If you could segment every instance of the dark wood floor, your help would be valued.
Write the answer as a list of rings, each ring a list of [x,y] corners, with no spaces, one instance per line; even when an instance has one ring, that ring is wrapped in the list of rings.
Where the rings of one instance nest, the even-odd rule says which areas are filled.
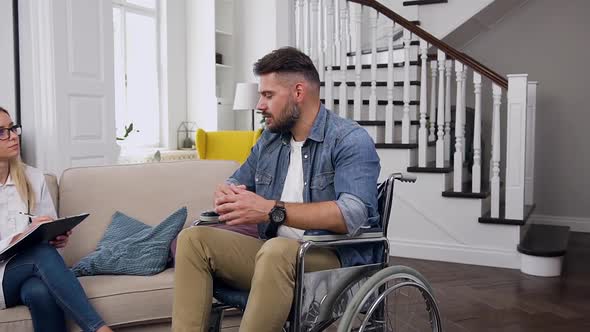
[[[517,270],[496,268],[392,257],[392,264],[411,266],[421,272],[432,285],[443,316],[445,332],[482,331],[523,332],[565,331],[569,332],[590,331],[590,234],[571,233],[568,251],[562,276],[555,278],[545,278],[526,275]],[[239,319],[228,317],[224,332],[237,330]]]
[[[561,277],[551,278],[536,277],[523,274],[519,270],[492,268],[477,266],[398,258],[393,259],[395,263],[410,266],[421,272],[433,286],[444,320],[445,331],[453,332],[474,331],[492,331],[515,332],[533,331],[537,332],[548,331],[590,331],[590,234],[572,233],[571,235],[563,273]]]

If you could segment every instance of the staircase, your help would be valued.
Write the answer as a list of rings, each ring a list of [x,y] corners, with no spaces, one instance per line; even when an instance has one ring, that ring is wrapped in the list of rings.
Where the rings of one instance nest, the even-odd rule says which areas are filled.
[[[530,225],[524,225],[534,205],[534,144],[537,82],[529,82],[526,73],[503,76],[443,42],[378,2],[371,0],[297,0],[294,33],[297,47],[308,53],[320,72],[322,103],[339,115],[356,121],[368,131],[374,140],[381,160],[382,178],[393,172],[405,171],[418,174],[418,183],[397,185],[388,235],[392,254],[398,256],[521,269],[521,255],[517,249]],[[385,27],[386,46],[378,45],[378,27]],[[422,1],[408,1],[408,5],[426,4]],[[445,1],[428,1],[443,6]]]

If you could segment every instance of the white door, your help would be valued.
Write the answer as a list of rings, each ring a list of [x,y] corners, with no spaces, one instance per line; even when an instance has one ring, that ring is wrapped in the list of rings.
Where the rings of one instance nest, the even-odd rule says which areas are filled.
[[[22,29],[21,38],[23,52],[21,66],[23,77],[23,109],[22,113],[24,130],[23,138],[26,161],[40,168],[59,174],[68,167],[111,164],[116,160],[113,61],[112,5],[110,0],[20,0],[19,5]]]

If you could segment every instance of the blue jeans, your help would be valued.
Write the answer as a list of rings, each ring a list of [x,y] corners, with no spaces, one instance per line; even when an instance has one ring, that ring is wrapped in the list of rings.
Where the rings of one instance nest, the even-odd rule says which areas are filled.
[[[6,267],[3,284],[6,306],[11,307],[21,304],[28,306],[31,315],[35,331],[61,332],[66,331],[65,315],[71,318],[85,331],[94,332],[105,324],[89,302],[79,282],[71,271],[66,265],[63,259],[54,247],[48,244],[40,244],[12,258]]]

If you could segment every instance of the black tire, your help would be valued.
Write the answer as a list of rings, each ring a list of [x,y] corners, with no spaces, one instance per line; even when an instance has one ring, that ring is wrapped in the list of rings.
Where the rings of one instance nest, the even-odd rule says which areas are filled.
[[[403,331],[407,327],[407,331],[436,332],[442,331],[442,324],[439,310],[436,304],[431,287],[423,276],[412,268],[401,266],[390,266],[378,272],[366,281],[352,299],[340,320],[337,332],[364,331]],[[399,308],[392,308],[394,303],[387,299],[390,294],[394,295],[393,300],[404,300],[414,293],[417,298],[416,303],[407,305],[407,309],[415,310],[409,316]],[[401,292],[396,294],[397,290]]]

